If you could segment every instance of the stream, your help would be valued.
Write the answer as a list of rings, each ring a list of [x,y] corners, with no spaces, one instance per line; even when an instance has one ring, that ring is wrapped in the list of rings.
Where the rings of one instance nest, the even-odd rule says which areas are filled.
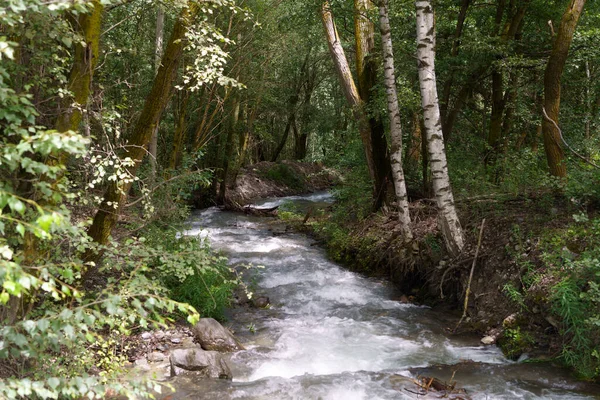
[[[324,250],[306,235],[286,231],[270,219],[242,215],[211,208],[192,214],[191,229],[184,233],[208,238],[213,248],[223,251],[232,265],[251,264],[256,267],[244,272],[251,291],[269,296],[272,306],[266,309],[238,308],[230,311],[228,323],[247,350],[228,355],[227,361],[233,373],[233,381],[176,377],[170,382],[178,391],[167,399],[341,399],[414,399],[439,398],[440,394],[416,395],[417,388],[411,380],[420,376],[433,376],[445,381],[456,380],[457,386],[467,389],[469,399],[600,399],[598,386],[575,381],[565,372],[547,364],[517,363],[506,359],[497,347],[480,345],[478,337],[448,335],[446,328],[456,323],[456,316],[448,316],[423,306],[401,303],[392,299],[399,296],[392,285],[379,279],[368,278],[347,270],[328,259]],[[256,205],[266,208],[285,203],[301,208],[327,205],[333,198],[327,193],[263,200]]]

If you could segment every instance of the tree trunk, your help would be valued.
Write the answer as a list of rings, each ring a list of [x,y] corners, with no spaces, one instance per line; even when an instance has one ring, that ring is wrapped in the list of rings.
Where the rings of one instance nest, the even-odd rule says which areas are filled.
[[[288,117],[285,130],[281,140],[276,149],[272,157],[271,158],[271,162],[276,162],[288,139],[290,130],[291,130],[293,125],[295,125],[295,114],[291,113]]]
[[[225,204],[226,193],[227,189],[230,165],[234,162],[232,161],[235,144],[234,138],[239,119],[240,107],[239,97],[234,96],[229,124],[227,130],[227,137],[224,156],[222,164],[221,181],[219,193],[217,201],[220,204]]]
[[[74,22],[74,28],[80,33],[83,38],[82,42],[74,41],[74,63],[69,75],[68,88],[73,94],[72,98],[66,96],[62,105],[62,109],[56,122],[56,130],[60,132],[73,131],[77,131],[82,119],[82,108],[86,106],[89,98],[93,73],[99,57],[99,43],[101,31],[101,21],[104,8],[102,3],[98,0],[92,1],[93,8],[90,14],[81,14],[78,19]]]
[[[364,104],[368,107],[372,102],[371,93],[377,84],[377,73],[378,65],[373,55],[375,48],[375,27],[368,15],[372,10],[376,11],[371,0],[354,0],[355,11],[355,36],[357,81],[359,94]],[[383,122],[378,115],[366,116],[370,127],[373,163],[375,170],[375,202],[373,207],[375,211],[381,207],[387,198],[388,185],[393,180],[391,176],[391,167],[386,136]]]
[[[363,108],[363,103],[355,83],[346,57],[337,32],[328,1],[325,1],[322,6],[321,15],[330,53],[332,57],[343,91],[348,103],[352,109],[354,116],[358,122],[359,130],[365,153],[368,167],[371,178],[374,183],[376,176],[372,153],[371,133],[366,114]]]
[[[584,136],[587,141],[591,138],[591,122],[593,117],[592,110],[592,103],[591,92],[590,87],[592,87],[592,82],[591,75],[590,64],[587,59],[585,62],[586,85],[585,92],[585,108],[586,110],[585,115]]]
[[[460,48],[462,34],[468,9],[471,3],[471,0],[461,0],[461,7],[457,18],[457,22],[451,52],[451,57],[455,58],[458,56]],[[442,100],[440,106],[441,117],[443,122],[446,121],[448,108],[449,110],[450,97],[455,76],[456,69],[451,66],[450,74],[443,88]],[[445,142],[449,139],[450,133],[443,129],[443,131]],[[447,125],[444,123],[443,128]]]
[[[297,160],[302,160],[306,158],[307,152],[307,148],[308,134],[304,132],[299,132],[298,126],[294,125],[294,136],[295,140],[294,145],[294,158]]]
[[[486,164],[493,164],[496,160],[502,144],[506,137],[503,138],[504,126],[509,126],[510,122],[505,122],[505,119],[512,117],[511,113],[505,109],[510,102],[513,88],[512,85],[507,93],[505,93],[503,68],[498,62],[492,73],[492,110],[490,118],[490,125],[488,135],[488,143],[489,149],[486,158]],[[518,40],[520,30],[522,30],[523,26],[524,17],[531,0],[523,0],[517,9],[513,9],[512,5],[509,9],[507,20],[501,32],[499,32],[501,39],[501,44],[504,45],[513,40]],[[504,7],[500,4],[497,9],[496,22],[497,26],[501,24],[504,11]],[[506,57],[504,53],[497,54],[498,61],[502,60]],[[495,172],[495,180],[499,179],[498,171]]]
[[[544,107],[550,119],[558,125],[559,121],[560,100],[561,90],[561,76],[568,56],[569,50],[578,21],[587,0],[571,0],[569,5],[562,17],[558,31],[555,38],[544,76]],[[542,125],[544,144],[548,164],[551,175],[562,178],[566,178],[567,173],[563,148],[560,133],[552,123],[543,118]]]
[[[412,119],[412,127],[410,139],[409,144],[406,151],[407,167],[412,170],[418,165],[421,158],[422,140],[421,120],[420,116],[418,112],[413,112]]]
[[[157,75],[161,60],[163,49],[164,25],[164,13],[163,8],[159,5],[157,11],[155,41],[155,75]],[[156,177],[157,163],[157,147],[159,123],[154,128],[149,145],[150,167],[151,165],[150,180],[153,183]]]
[[[486,158],[486,164],[490,164],[494,162],[498,146],[500,142],[502,130],[502,124],[505,106],[504,95],[503,72],[496,70],[492,74],[492,109],[490,119],[490,125],[488,135],[488,152]]]
[[[379,8],[380,20],[380,28],[382,40],[384,71],[384,82],[386,90],[388,114],[390,121],[390,133],[392,145],[391,152],[391,167],[396,195],[398,203],[400,227],[406,241],[410,241],[413,237],[410,225],[411,221],[402,160],[402,133],[400,113],[396,88],[394,60],[390,26],[388,12],[388,4],[387,0],[380,0]]]
[[[183,145],[186,137],[187,125],[186,123],[187,109],[190,97],[190,92],[186,91],[183,95],[179,109],[176,127],[173,139],[173,146],[169,163],[169,168],[174,170],[178,168],[180,164],[183,149]]]
[[[120,211],[126,200],[128,192],[145,153],[145,148],[158,124],[162,113],[168,101],[172,87],[185,44],[185,35],[192,20],[196,14],[198,8],[193,2],[191,5],[182,11],[179,18],[175,24],[159,69],[149,94],[146,98],[143,109],[130,137],[122,158],[128,158],[132,160],[132,164],[128,168],[129,179],[125,181],[111,182],[105,193],[101,204],[88,231],[88,235],[98,244],[106,244],[114,226],[118,219]],[[99,254],[88,252],[83,256],[86,261],[97,261]]]
[[[465,244],[461,225],[457,215],[449,178],[441,124],[435,72],[435,44],[434,15],[430,0],[416,0],[417,39],[417,53],[419,72],[419,77],[425,128],[427,136],[429,157],[432,173],[433,188],[439,213],[439,224],[449,253],[455,256],[460,253]]]
[[[325,1],[322,6],[321,13],[322,22],[324,27],[330,53],[332,57],[343,91],[348,103],[352,109],[354,117],[357,122],[364,150],[370,177],[373,183],[373,197],[375,201],[374,208],[377,208],[381,202],[381,192],[379,184],[381,175],[378,170],[378,163],[375,158],[373,137],[369,121],[364,109],[364,103],[360,96],[342,46],[340,42],[328,1]],[[379,142],[376,147],[379,148]]]

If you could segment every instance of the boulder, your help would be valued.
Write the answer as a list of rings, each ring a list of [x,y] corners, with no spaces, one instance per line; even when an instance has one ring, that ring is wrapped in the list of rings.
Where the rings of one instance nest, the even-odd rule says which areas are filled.
[[[194,335],[197,341],[204,350],[211,350],[223,352],[230,352],[244,349],[243,345],[239,344],[233,335],[217,321],[211,318],[202,318],[192,329]]]
[[[228,366],[222,358],[220,353],[213,351],[206,351],[198,347],[173,350],[170,356],[171,377],[183,374],[188,374],[207,378],[232,379],[232,374]]]

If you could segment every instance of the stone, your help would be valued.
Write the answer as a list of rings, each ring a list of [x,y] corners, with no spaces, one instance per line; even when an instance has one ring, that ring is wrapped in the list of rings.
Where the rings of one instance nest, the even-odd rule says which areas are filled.
[[[237,304],[240,305],[245,305],[249,303],[250,303],[250,299],[249,299],[247,290],[243,287],[239,286],[234,292],[234,298]]]
[[[144,340],[150,340],[152,338],[152,334],[149,332],[144,332],[141,334],[141,338]]]
[[[178,344],[182,342],[181,338],[175,337],[174,337],[170,339],[171,343],[176,344]]]
[[[165,354],[155,351],[156,352],[149,353],[147,356],[148,361],[151,362],[159,362],[165,360],[166,358]]]
[[[196,340],[204,350],[211,350],[223,352],[230,352],[240,350],[244,350],[244,347],[240,344],[238,342],[232,334],[217,321],[211,318],[203,318],[193,327],[192,331]]]
[[[168,350],[168,346],[163,344],[159,344],[154,348],[157,350],[163,352]]]
[[[269,297],[265,296],[261,296],[256,298],[253,303],[256,308],[264,308],[271,304],[270,303]]]
[[[177,349],[172,352],[170,356],[170,372],[171,377],[183,374],[193,375],[201,377],[225,379],[232,380],[232,374],[230,369],[223,359],[221,354],[215,351],[206,351],[198,347]]]
[[[514,327],[517,323],[518,317],[519,317],[518,313],[515,313],[510,315],[503,320],[502,326],[505,328],[509,328]]]
[[[485,345],[490,345],[494,344],[496,340],[494,337],[490,336],[486,336],[481,339],[481,343]]]
[[[154,337],[158,340],[160,340],[164,338],[165,337],[165,333],[163,331],[159,330],[154,333]]]
[[[143,358],[141,359],[136,359],[134,363],[135,367],[139,368],[142,370],[150,370],[150,367],[147,360]]]

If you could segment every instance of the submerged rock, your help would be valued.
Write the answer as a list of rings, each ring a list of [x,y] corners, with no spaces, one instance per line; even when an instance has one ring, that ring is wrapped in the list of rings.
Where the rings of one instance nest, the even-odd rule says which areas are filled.
[[[206,351],[198,347],[191,348],[177,349],[172,352],[170,357],[171,373],[171,377],[183,374],[191,374],[202,377],[225,379],[232,380],[232,374],[228,366],[222,358],[221,354],[215,351]]]
[[[270,301],[269,297],[265,296],[260,296],[262,297],[258,297],[254,300],[253,305],[257,308],[264,308],[270,305]]]
[[[228,352],[240,350],[244,350],[244,347],[240,344],[238,342],[232,334],[217,321],[211,318],[202,318],[192,329],[194,335],[196,339],[200,344],[204,350],[211,350],[223,352]]]

